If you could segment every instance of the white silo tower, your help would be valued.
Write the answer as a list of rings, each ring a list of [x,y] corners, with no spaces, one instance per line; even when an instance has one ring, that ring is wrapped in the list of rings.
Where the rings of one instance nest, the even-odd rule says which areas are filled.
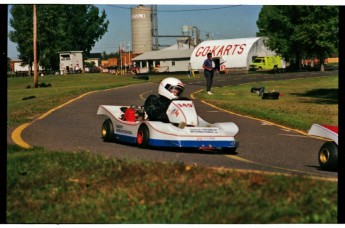
[[[147,7],[142,6],[144,5],[140,5],[136,7],[131,9],[131,13],[132,35],[132,50],[134,54],[138,54],[153,50],[152,49],[152,39],[153,41],[152,32],[152,27],[151,8]]]

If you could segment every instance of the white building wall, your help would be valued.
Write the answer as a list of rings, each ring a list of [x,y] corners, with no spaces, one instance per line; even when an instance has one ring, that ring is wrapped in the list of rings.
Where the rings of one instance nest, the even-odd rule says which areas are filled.
[[[20,65],[23,63],[21,62],[18,62],[14,63],[14,71],[17,72],[23,71],[27,71],[31,70],[29,69],[29,65],[28,64],[26,65],[22,65],[24,66]],[[39,65],[39,69],[40,71],[43,70],[42,66]],[[32,64],[32,69],[34,72],[35,67],[34,69],[34,64]]]
[[[188,71],[188,68],[189,60],[161,60],[160,63],[160,67],[162,70],[163,72],[163,69],[166,69],[167,72],[173,72],[184,71]],[[174,66],[173,64],[174,61]]]
[[[77,64],[80,66],[78,67],[82,69],[84,68],[83,64],[83,60],[82,51],[74,51],[68,52],[61,52],[59,56],[60,56],[60,71],[66,70],[67,65],[70,69],[71,66],[74,69]],[[65,58],[66,54],[67,55],[71,56],[69,58]]]

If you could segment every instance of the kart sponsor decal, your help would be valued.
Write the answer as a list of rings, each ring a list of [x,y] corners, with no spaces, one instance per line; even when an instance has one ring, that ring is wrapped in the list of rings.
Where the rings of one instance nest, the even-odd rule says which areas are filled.
[[[193,104],[189,103],[178,103],[179,108],[180,107],[191,108],[193,107]]]
[[[123,129],[123,126],[121,125],[115,125],[115,129],[116,133],[120,133],[125,134],[133,135],[132,131],[127,130]]]
[[[120,133],[133,135],[132,131],[130,131],[122,129],[116,129],[116,133]]]
[[[179,114],[179,110],[175,109],[174,109],[170,112],[170,116],[171,115],[175,114],[176,118]]]
[[[219,129],[215,128],[191,128],[189,129],[190,133],[201,134],[206,134],[204,133],[211,134],[217,134],[219,133]]]

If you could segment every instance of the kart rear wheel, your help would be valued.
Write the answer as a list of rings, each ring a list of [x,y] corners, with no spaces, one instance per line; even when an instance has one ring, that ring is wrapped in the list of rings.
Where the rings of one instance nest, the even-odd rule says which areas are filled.
[[[335,142],[327,141],[329,142],[324,143],[320,149],[319,154],[319,158],[318,158],[321,168],[325,170],[337,170],[338,156],[338,147]]]
[[[137,144],[139,148],[147,148],[149,145],[149,140],[150,136],[148,127],[145,125],[141,125],[138,130],[137,135]]]
[[[106,119],[103,123],[101,132],[102,138],[104,142],[109,142],[114,140],[114,130],[112,122],[110,119]]]

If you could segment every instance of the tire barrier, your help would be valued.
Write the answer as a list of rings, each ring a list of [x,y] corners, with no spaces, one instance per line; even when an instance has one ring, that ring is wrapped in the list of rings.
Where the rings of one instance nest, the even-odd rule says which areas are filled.
[[[266,92],[268,93],[263,93],[262,95],[262,99],[266,99],[275,100],[279,99],[279,97],[280,93],[278,92]]]

